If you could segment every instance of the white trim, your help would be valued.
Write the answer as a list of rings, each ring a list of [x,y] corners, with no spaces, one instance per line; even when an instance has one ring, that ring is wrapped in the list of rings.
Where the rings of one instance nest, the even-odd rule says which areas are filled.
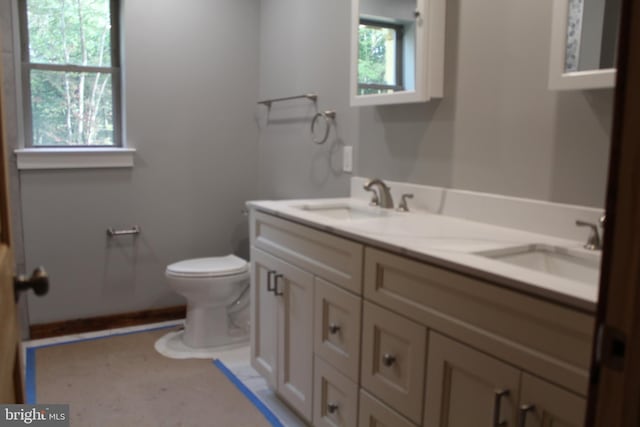
[[[134,167],[134,157],[136,150],[133,148],[23,148],[14,151],[17,157],[17,169],[22,170],[53,169],[107,168],[111,168]]]
[[[567,25],[569,0],[554,0],[549,69],[549,90],[569,90],[582,89],[611,88],[615,87],[616,68],[608,69],[594,70],[571,72],[565,72],[565,60],[567,45]]]

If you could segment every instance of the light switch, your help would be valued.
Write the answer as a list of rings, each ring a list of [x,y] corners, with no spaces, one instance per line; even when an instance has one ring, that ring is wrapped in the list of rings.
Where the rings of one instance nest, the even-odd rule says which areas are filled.
[[[352,172],[353,166],[353,147],[351,146],[344,146],[343,151],[343,171],[346,172]]]

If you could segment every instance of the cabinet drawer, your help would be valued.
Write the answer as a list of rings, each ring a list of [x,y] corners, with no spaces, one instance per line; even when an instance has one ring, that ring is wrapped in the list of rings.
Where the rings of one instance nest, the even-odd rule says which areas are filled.
[[[323,280],[315,277],[315,292],[314,351],[335,368],[355,382],[358,381],[360,349],[361,313],[361,299]]]
[[[579,311],[426,264],[387,253],[379,250],[367,248],[365,256],[364,279],[364,294],[366,299],[371,300],[488,353],[519,366],[523,366],[540,376],[548,378],[582,394],[586,394],[594,318]]]
[[[314,415],[313,424],[317,427],[350,427],[356,425],[358,410],[358,391],[357,384],[351,381],[344,376],[317,356],[315,357],[314,380]]]
[[[416,426],[380,401],[362,389],[360,390],[359,413],[359,427],[414,427]]]
[[[357,294],[361,294],[361,289],[363,245],[286,220],[253,210],[251,214],[251,229],[250,234],[251,244],[269,252],[306,270],[320,276]]]
[[[362,366],[361,381],[364,388],[385,402],[415,423],[420,425],[422,410],[424,383],[426,340],[427,334],[426,327],[365,301],[363,319]]]

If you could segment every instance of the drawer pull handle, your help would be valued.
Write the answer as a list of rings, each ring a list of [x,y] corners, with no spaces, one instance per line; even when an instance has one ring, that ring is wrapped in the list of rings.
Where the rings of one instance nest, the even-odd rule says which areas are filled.
[[[275,288],[272,281],[272,276],[276,274],[276,271],[274,270],[269,270],[267,274],[267,291],[272,292],[274,292]]]
[[[327,409],[330,414],[333,414],[337,412],[339,408],[338,404],[334,403],[330,403],[327,405]]]
[[[535,405],[529,404],[524,404],[520,406],[519,413],[520,411],[519,427],[524,427],[526,426],[526,422],[527,414],[535,410]]]
[[[502,398],[510,395],[510,391],[506,389],[499,389],[494,391],[494,397],[493,420],[493,427],[500,427],[508,425],[506,420],[500,420],[501,405]]]
[[[334,335],[340,331],[341,329],[342,328],[338,325],[333,323],[331,323],[328,328],[330,334]]]
[[[284,292],[282,292],[278,289],[280,289],[279,284],[279,279],[283,277],[283,274],[275,274],[274,279],[275,284],[274,285],[274,293],[276,296],[280,296],[284,295]]]
[[[382,358],[382,362],[384,366],[389,367],[390,367],[396,362],[396,358],[394,355],[387,353],[385,353]]]

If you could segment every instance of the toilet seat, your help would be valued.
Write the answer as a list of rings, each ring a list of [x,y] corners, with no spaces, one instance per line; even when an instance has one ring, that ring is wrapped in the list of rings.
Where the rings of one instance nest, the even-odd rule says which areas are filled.
[[[178,277],[202,278],[213,277],[219,277],[237,275],[248,272],[248,264],[245,260],[233,255],[228,255],[223,257],[212,257],[191,259],[178,262],[169,265],[166,269],[167,276]]]

